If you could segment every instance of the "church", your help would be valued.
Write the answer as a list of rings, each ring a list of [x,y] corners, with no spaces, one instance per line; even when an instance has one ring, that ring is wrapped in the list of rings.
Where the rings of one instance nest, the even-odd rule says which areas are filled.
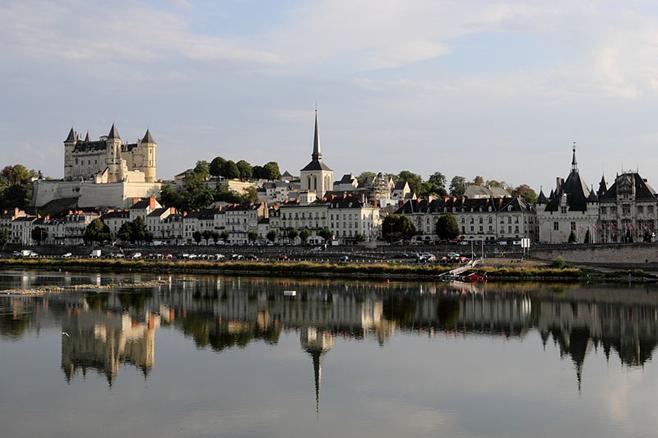
[[[318,127],[318,116],[316,109],[315,114],[315,122],[312,160],[300,171],[301,187],[301,192],[315,193],[312,197],[320,199],[324,196],[326,192],[333,190],[333,170],[326,165],[322,159],[322,154],[320,150],[320,145]]]

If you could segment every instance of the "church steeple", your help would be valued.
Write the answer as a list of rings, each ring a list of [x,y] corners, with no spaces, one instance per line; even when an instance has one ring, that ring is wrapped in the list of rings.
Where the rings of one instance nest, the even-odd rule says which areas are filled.
[[[573,151],[572,160],[572,172],[578,172],[577,162],[576,157],[576,143],[574,140],[572,150]]]
[[[315,119],[314,138],[313,151],[312,156],[312,160],[317,161],[321,160],[322,156],[321,152],[320,151],[320,147],[318,127],[318,119],[317,108],[315,111]]]

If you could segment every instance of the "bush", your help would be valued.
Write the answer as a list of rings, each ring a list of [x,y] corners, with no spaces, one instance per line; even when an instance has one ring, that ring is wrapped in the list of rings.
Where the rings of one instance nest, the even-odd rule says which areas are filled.
[[[559,256],[555,258],[553,262],[553,267],[560,269],[561,269],[565,268],[566,264],[566,262],[564,258],[560,256]]]

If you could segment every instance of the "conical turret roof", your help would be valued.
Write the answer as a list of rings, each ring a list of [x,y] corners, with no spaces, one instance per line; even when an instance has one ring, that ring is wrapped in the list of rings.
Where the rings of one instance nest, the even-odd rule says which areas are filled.
[[[149,129],[148,128],[142,140],[142,143],[152,143],[154,144],[155,142],[151,134]]]
[[[117,129],[116,128],[114,122],[109,133],[107,137],[109,138],[107,139],[120,139],[120,136]]]

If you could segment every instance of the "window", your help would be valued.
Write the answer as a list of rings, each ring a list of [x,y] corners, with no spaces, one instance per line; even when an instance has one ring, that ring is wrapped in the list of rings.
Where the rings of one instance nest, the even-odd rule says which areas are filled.
[[[553,230],[555,231],[559,231],[559,222],[555,221],[557,222],[554,222],[553,226]]]
[[[647,213],[652,215],[654,212],[654,207],[652,206],[648,206],[647,209]]]
[[[562,206],[561,208],[561,212],[562,214],[566,214],[567,212],[567,208],[566,206]]]
[[[576,231],[576,222],[571,222],[570,226],[571,230],[572,231]]]
[[[603,215],[607,214],[607,207],[601,207],[600,210],[601,214],[605,214]]]
[[[622,214],[625,215],[630,215],[630,206],[628,205],[623,205],[622,208]]]
[[[637,213],[639,214],[643,214],[644,212],[644,206],[637,206]]]

